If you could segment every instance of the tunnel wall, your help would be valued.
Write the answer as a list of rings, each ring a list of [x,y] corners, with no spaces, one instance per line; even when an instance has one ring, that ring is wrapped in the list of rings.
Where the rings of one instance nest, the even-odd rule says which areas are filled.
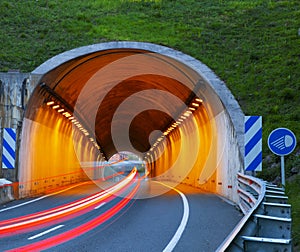
[[[93,175],[93,167],[87,166],[82,170],[78,160],[84,157],[91,157],[86,162],[97,159],[99,160],[97,150],[84,138],[78,132],[74,131],[75,136],[70,134],[73,130],[71,125],[63,121],[61,116],[54,129],[50,124],[51,118],[47,117],[45,121],[41,123],[33,122],[24,118],[24,113],[31,96],[34,92],[41,75],[26,73],[21,73],[17,71],[13,71],[5,73],[0,73],[0,178],[4,178],[14,182],[12,185],[14,198],[31,196],[45,193],[59,187],[96,177]],[[10,169],[2,168],[2,154],[3,132],[3,128],[12,128],[16,130],[17,139],[16,144],[16,157],[14,169]],[[78,156],[80,146],[76,144],[77,151],[73,145],[74,137],[79,139],[89,154],[82,153],[81,157]],[[38,112],[46,114],[45,107]],[[57,176],[57,169],[62,175]],[[38,163],[39,169],[33,164]],[[60,140],[53,144],[58,137]],[[29,129],[22,132],[22,128]],[[61,160],[59,164],[56,164],[57,160]],[[3,188],[0,186],[0,193]],[[52,168],[56,166],[56,171]],[[50,142],[46,143],[47,138]],[[22,159],[20,163],[18,159]],[[33,179],[32,174],[35,174]]]
[[[37,108],[34,115],[35,120],[30,120],[24,117],[23,125],[23,129],[21,137],[20,156],[19,189],[19,197],[23,198],[28,196],[44,194],[65,186],[76,183],[93,179],[93,167],[85,167],[85,170],[82,169],[82,164],[87,163],[91,163],[98,158],[98,150],[87,139],[83,133],[73,126],[68,119],[45,104],[40,106],[34,103]]]
[[[211,192],[219,194],[234,202],[238,202],[238,198],[236,194],[237,187],[236,180],[236,174],[242,170],[242,160],[233,126],[228,114],[225,110],[214,117],[210,118],[205,108],[200,110],[182,126],[173,131],[161,145],[157,147],[149,159],[148,169],[153,173],[150,175],[159,181],[171,181],[177,184],[182,183]],[[171,171],[166,169],[166,167],[172,167]]]
[[[4,178],[15,183],[8,189],[12,189],[11,197],[7,201],[13,198],[23,197],[41,194],[54,188],[81,181],[86,180],[88,176],[93,176],[93,174],[83,173],[73,150],[73,139],[67,137],[70,130],[70,125],[63,126],[61,123],[57,124],[59,127],[58,132],[60,132],[59,137],[55,129],[51,132],[49,125],[44,124],[41,126],[24,119],[24,111],[31,96],[35,89],[37,82],[41,76],[28,73],[21,73],[17,71],[12,71],[5,73],[0,73],[0,178]],[[12,128],[16,130],[16,152],[15,165],[13,169],[2,168],[3,134],[3,128]],[[55,145],[45,143],[45,132],[47,132],[49,139],[53,140],[58,137],[61,141]],[[34,162],[39,159],[44,161],[39,163],[40,169],[36,171],[23,167],[33,167]],[[53,169],[53,164],[58,167],[62,172],[63,176],[57,176]],[[67,158],[61,158],[60,165],[55,165],[55,161],[58,155],[63,155]],[[22,128],[31,127],[32,131],[22,131]],[[34,172],[37,174],[33,180],[31,176]],[[46,168],[42,166],[46,164],[52,165]],[[0,187],[0,192],[5,189],[7,187]],[[22,159],[21,168],[19,162],[20,157]],[[74,156],[69,160],[70,154]],[[77,149],[76,153],[81,153]],[[21,183],[19,183],[19,178],[21,178]],[[26,151],[30,149],[34,151]]]

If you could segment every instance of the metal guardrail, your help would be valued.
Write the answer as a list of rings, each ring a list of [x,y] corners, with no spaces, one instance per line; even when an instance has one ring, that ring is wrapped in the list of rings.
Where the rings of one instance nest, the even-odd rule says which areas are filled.
[[[237,177],[238,184],[238,188],[237,192],[240,198],[239,207],[243,213],[245,215],[238,224],[219,247],[217,251],[237,252],[244,251],[278,251],[287,252],[292,251],[291,226],[291,205],[287,204],[288,197],[285,196],[284,189],[263,181],[257,178],[239,173]]]

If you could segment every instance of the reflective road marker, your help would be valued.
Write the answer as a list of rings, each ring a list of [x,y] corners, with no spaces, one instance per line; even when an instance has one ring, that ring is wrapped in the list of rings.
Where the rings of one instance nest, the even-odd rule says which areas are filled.
[[[16,137],[16,130],[12,128],[4,128],[3,135],[3,144],[2,163],[2,167],[5,168],[11,169],[15,168],[15,157]]]
[[[262,169],[262,117],[260,116],[245,116],[245,155],[244,159],[245,169],[247,171],[261,171]]]

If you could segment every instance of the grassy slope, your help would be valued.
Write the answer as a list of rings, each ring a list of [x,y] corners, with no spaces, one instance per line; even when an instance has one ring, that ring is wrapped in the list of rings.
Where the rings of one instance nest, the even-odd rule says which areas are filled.
[[[264,156],[271,154],[266,145],[267,137],[271,130],[278,127],[287,127],[293,130],[297,137],[299,147],[300,125],[300,38],[298,34],[300,27],[300,0],[254,0],[233,1],[211,0],[198,1],[188,0],[141,1],[117,0],[80,1],[74,0],[41,1],[1,0],[0,5],[1,16],[0,71],[19,69],[24,72],[29,72],[49,58],[61,52],[80,46],[112,40],[131,40],[151,42],[168,46],[184,52],[202,61],[215,71],[218,76],[225,81],[239,102],[246,115],[263,115],[263,134]],[[298,217],[300,210],[298,193],[300,186],[298,179],[288,189],[292,198],[295,224],[293,228],[296,242],[300,242],[300,222]],[[299,148],[287,158],[287,174],[292,167],[300,167]],[[272,180],[279,171],[271,172],[266,171],[261,175]]]

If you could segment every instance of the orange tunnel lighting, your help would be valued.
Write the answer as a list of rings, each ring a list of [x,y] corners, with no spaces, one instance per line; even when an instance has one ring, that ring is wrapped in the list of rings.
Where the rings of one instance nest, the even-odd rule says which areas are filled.
[[[47,102],[48,107],[49,106],[54,104],[54,101],[49,101],[51,102]]]

